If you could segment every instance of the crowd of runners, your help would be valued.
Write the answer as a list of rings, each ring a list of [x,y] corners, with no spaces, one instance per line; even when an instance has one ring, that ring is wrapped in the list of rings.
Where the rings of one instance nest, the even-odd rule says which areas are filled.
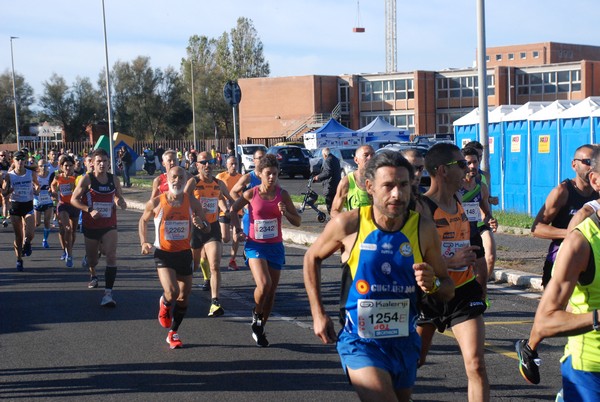
[[[492,195],[490,174],[480,169],[483,147],[475,141],[460,147],[446,143],[435,144],[425,155],[413,150],[375,152],[369,145],[361,146],[355,152],[356,171],[341,179],[327,204],[331,219],[304,257],[304,279],[317,337],[324,343],[336,342],[343,368],[361,400],[409,400],[419,367],[425,364],[436,331],[452,330],[463,358],[470,401],[489,401],[490,388],[484,355],[484,313],[489,306],[486,286],[494,268],[496,254],[494,236],[498,223],[490,207],[499,201]],[[301,227],[301,219],[288,192],[280,186],[278,158],[259,150],[254,155],[255,171],[239,175],[235,156],[225,159],[225,171],[213,175],[217,161],[211,152],[199,152],[191,165],[181,168],[176,150],[167,150],[161,154],[162,171],[153,181],[152,191],[138,224],[141,255],[152,255],[162,289],[159,296],[158,321],[168,331],[166,341],[173,350],[184,346],[178,331],[188,310],[194,270],[202,271],[201,289],[211,293],[208,317],[224,316],[227,307],[220,297],[223,243],[229,243],[227,269],[239,270],[238,255],[246,261],[255,283],[250,336],[259,347],[269,347],[266,325],[273,310],[279,281],[286,263],[282,232],[282,219]],[[600,325],[596,314],[600,304],[599,278],[594,269],[600,247],[597,242],[600,177],[600,149],[589,144],[578,148],[572,163],[577,178],[563,182],[549,195],[532,228],[533,235],[553,240],[543,272],[545,290],[529,340],[516,342],[520,373],[529,383],[539,383],[537,346],[547,336],[569,336],[569,341],[562,366],[564,400],[598,400],[600,393]],[[27,270],[23,259],[33,253],[38,243],[44,249],[57,240],[63,253],[58,257],[70,269],[74,264],[73,246],[80,230],[86,247],[81,263],[90,270],[88,288],[98,288],[101,276],[96,272],[102,255],[105,259],[103,307],[116,307],[113,291],[117,275],[117,209],[127,209],[119,178],[109,172],[110,162],[107,152],[98,148],[83,159],[85,166],[79,166],[76,157],[51,150],[47,158],[31,160],[25,149],[14,153],[10,162],[7,151],[0,151],[3,224],[12,223],[17,271]],[[341,256],[342,275],[339,321],[342,329],[337,333],[323,306],[320,275],[322,261],[338,251]],[[420,187],[420,177],[425,168],[432,179],[428,189]],[[43,240],[34,242],[36,227],[43,225]],[[59,229],[57,239],[50,236],[55,218]],[[155,234],[149,234],[150,220]],[[564,238],[563,252],[557,252]]]

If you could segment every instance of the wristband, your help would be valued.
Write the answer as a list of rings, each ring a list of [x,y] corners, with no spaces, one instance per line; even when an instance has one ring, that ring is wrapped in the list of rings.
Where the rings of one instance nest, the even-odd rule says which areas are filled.
[[[441,285],[441,283],[440,279],[436,276],[434,276],[433,286],[431,290],[424,293],[429,294],[433,294],[438,291]]]
[[[594,331],[600,331],[600,326],[598,322],[598,311],[599,310],[595,309],[593,311],[593,327]]]
[[[90,214],[93,209],[92,205],[91,207],[90,205],[87,210],[88,214],[89,212]]]

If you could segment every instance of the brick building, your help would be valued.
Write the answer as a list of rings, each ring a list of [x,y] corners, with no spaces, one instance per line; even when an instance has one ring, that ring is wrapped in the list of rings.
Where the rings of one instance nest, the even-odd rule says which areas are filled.
[[[453,122],[478,106],[478,86],[477,67],[436,71],[420,71],[377,74],[326,76],[313,75],[290,77],[239,79],[243,95],[239,113],[241,138],[275,137],[300,138],[303,133],[320,126],[330,117],[334,117],[349,128],[360,129],[380,115],[395,126],[409,130],[414,134],[452,133]],[[600,47],[547,42],[541,43],[487,48],[487,90],[489,106],[523,104],[529,101],[579,100],[600,94]]]

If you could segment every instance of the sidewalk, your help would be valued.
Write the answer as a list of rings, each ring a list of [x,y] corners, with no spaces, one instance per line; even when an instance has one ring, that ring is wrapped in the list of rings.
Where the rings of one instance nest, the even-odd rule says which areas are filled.
[[[525,287],[537,291],[543,291],[541,276],[528,273],[512,269],[508,269],[496,266],[494,272],[494,281],[500,283],[506,283],[512,286]],[[307,225],[304,230],[282,227],[282,235],[285,242],[308,246],[314,243],[320,234],[319,227]],[[124,194],[128,205],[128,209],[142,211],[149,198],[150,190],[145,188],[135,187],[123,188]],[[528,229],[499,226],[498,233],[517,234],[525,234],[529,232]],[[327,210],[323,209],[324,213]]]

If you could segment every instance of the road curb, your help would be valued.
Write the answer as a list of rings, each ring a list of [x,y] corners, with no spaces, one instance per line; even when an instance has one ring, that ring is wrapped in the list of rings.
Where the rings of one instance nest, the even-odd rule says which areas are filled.
[[[496,267],[493,274],[495,282],[502,283],[506,283],[512,286],[521,287],[525,287],[537,291],[544,291],[541,284],[542,280],[541,275],[536,275],[512,269],[508,269],[500,267]],[[282,228],[282,237],[285,242],[293,243],[298,245],[311,246],[317,239],[319,234],[304,231],[296,229],[290,229]],[[505,226],[499,226],[498,232],[503,233],[521,235],[530,235],[530,229],[524,228],[517,228]],[[134,210],[142,212],[145,208],[145,203],[134,200],[127,200],[128,209]],[[127,199],[127,194],[124,195]]]

